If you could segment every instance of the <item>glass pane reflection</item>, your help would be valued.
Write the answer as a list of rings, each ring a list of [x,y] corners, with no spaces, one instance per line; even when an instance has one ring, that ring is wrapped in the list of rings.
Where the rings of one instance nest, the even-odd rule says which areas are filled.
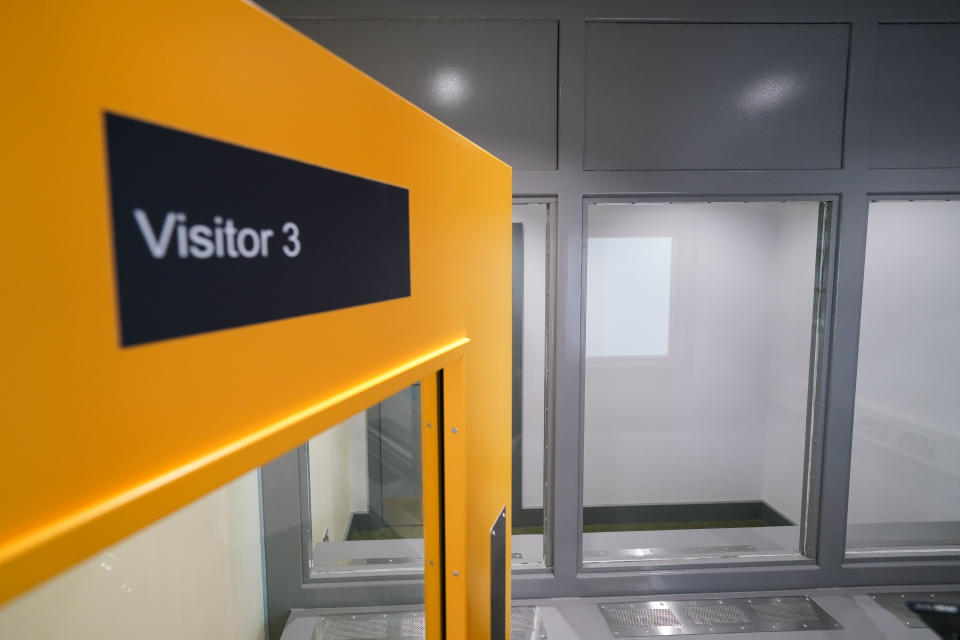
[[[420,384],[415,384],[311,439],[307,445],[310,527],[312,550],[310,569],[312,575],[361,571],[423,572],[423,548]]]
[[[960,286],[956,277],[960,270],[960,202],[879,202],[870,204],[863,290],[848,516],[847,557],[960,553],[960,422],[960,393]]]

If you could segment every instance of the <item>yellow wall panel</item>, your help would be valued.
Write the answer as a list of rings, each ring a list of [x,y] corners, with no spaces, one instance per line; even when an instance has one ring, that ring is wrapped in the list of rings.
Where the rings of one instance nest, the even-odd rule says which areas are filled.
[[[462,539],[471,634],[487,629],[488,528],[509,498],[510,311],[510,170],[506,165],[253,5],[237,0],[148,3],[91,0],[64,4],[21,3],[8,8],[0,28],[0,70],[5,80],[0,167],[4,180],[4,249],[0,254],[0,329],[0,430],[0,602],[286,450],[386,394],[389,376],[421,377],[457,359],[464,370],[466,535]],[[120,348],[103,117],[107,111],[406,188],[410,195],[411,297],[126,348]],[[349,264],[341,272],[316,277],[350,278]]]

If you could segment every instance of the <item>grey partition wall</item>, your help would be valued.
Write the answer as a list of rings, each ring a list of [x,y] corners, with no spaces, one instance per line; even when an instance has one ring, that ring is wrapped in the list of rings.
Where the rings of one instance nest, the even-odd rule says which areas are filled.
[[[840,166],[849,27],[845,24],[728,24],[612,22],[588,22],[586,29],[586,100],[584,165],[590,170],[836,168]]]
[[[550,260],[557,279],[549,310],[556,323],[547,360],[552,362],[546,417],[545,495],[547,567],[513,576],[513,597],[724,592],[883,584],[945,584],[960,581],[960,557],[901,557],[848,561],[845,548],[868,208],[871,198],[948,198],[960,195],[960,3],[953,0],[811,0],[799,3],[758,0],[437,1],[433,0],[263,0],[269,10],[514,165],[514,195],[554,201],[551,222],[556,244]],[[712,566],[584,568],[582,563],[585,264],[585,221],[587,204],[667,202],[763,202],[800,201],[829,203],[831,223],[822,244],[825,271],[811,363],[809,419],[815,427],[807,447],[803,560],[777,563],[735,562]],[[474,101],[444,112],[429,87],[457,88],[456,78],[470,76]],[[463,74],[438,75],[438,69],[463,69]]]
[[[871,167],[891,168],[960,167],[960,66],[960,24],[883,24],[878,27],[874,109],[871,131]]]
[[[556,78],[557,22],[549,20],[342,20],[292,20],[291,24],[515,167],[534,170],[556,168]]]

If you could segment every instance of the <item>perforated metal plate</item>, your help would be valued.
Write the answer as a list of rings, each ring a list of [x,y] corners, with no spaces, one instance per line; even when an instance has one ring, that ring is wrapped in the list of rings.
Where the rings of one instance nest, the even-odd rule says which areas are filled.
[[[423,611],[402,612],[371,614],[341,614],[318,617],[313,640],[423,640],[426,635],[425,615]],[[511,640],[547,640],[547,635],[537,607],[514,607],[511,611]]]
[[[539,608],[535,607],[513,607],[511,610],[511,640],[547,640],[547,633],[541,618]]]
[[[388,636],[392,622],[400,622],[399,616],[395,614],[361,614],[357,615],[332,616],[319,618],[314,635],[317,640],[385,640],[400,637],[399,635]],[[417,615],[413,613],[404,615]],[[391,617],[397,618],[391,621]]]
[[[785,596],[781,597],[638,602],[599,605],[613,637],[639,637],[653,635],[681,635],[784,631],[841,629],[843,627],[807,596]]]
[[[927,628],[926,624],[914,613],[905,606],[907,602],[927,601],[954,604],[960,604],[960,591],[940,592],[927,592],[886,593],[869,595],[875,602],[898,618],[909,628]]]
[[[426,627],[425,614],[419,614],[412,616],[407,616],[401,619],[400,624],[400,631],[402,640],[412,640],[425,638],[426,634]]]

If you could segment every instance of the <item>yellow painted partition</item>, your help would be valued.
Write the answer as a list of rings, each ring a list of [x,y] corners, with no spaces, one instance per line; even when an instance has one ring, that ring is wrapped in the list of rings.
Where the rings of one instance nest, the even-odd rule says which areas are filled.
[[[463,386],[460,396],[444,403],[447,427],[458,426],[457,438],[447,443],[447,569],[456,563],[460,576],[447,579],[449,637],[485,638],[489,633],[489,528],[510,496],[510,168],[254,5],[238,0],[135,2],[92,0],[57,4],[19,3],[7,8],[0,26],[0,71],[4,80],[2,115],[3,248],[0,252],[0,431],[0,603],[281,453],[407,383],[439,369]],[[126,347],[121,346],[104,122],[108,112],[408,189],[411,295],[393,300]],[[315,277],[351,279],[351,266]]]

